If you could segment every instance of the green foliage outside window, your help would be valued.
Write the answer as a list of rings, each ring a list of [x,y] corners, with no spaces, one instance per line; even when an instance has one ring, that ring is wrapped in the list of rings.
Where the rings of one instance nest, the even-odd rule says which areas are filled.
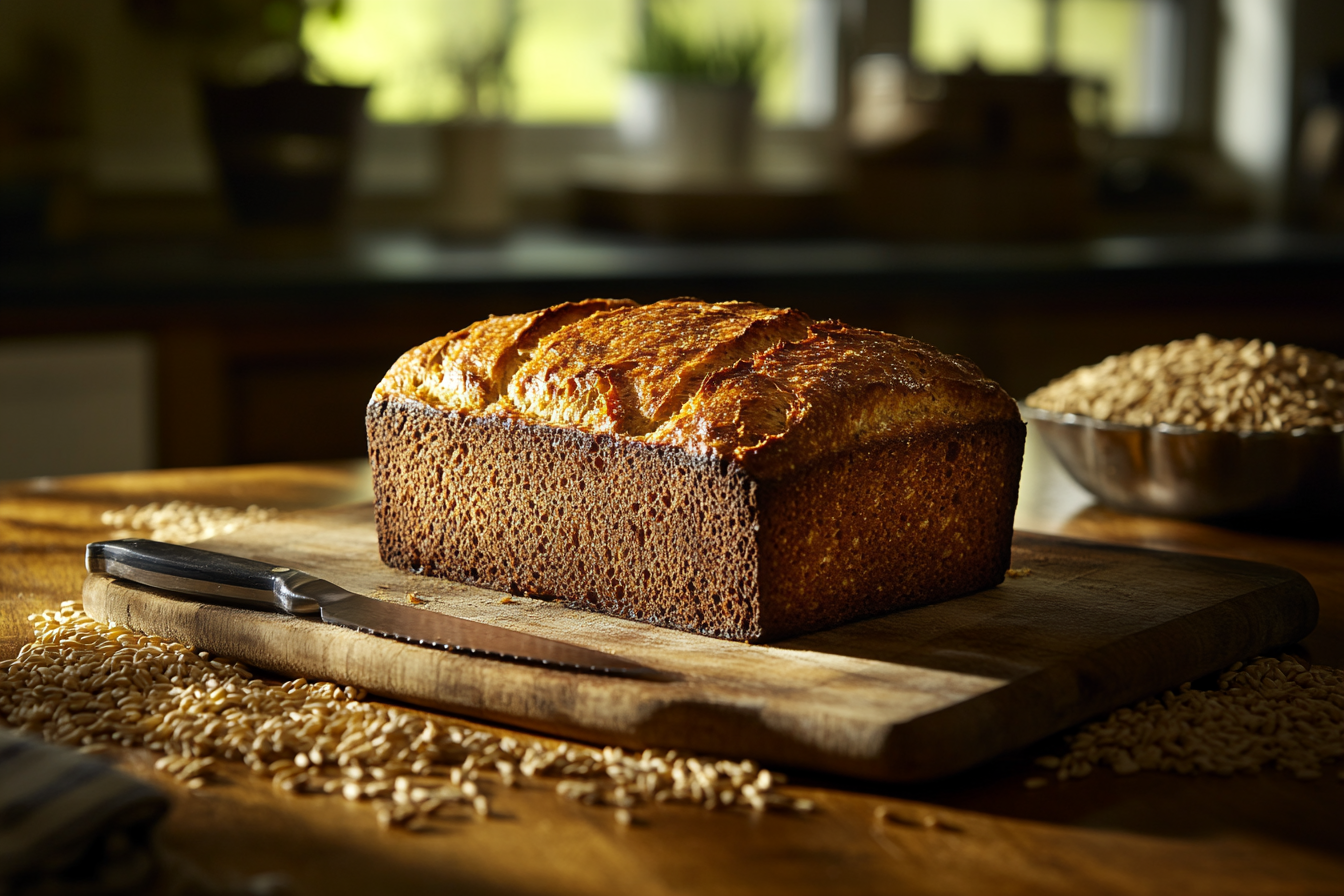
[[[470,93],[455,65],[507,33],[507,50],[499,56],[498,78],[485,79],[477,95],[482,114],[505,114],[519,122],[546,124],[611,122],[614,118],[624,74],[636,65],[701,66],[730,81],[754,75],[760,79],[758,109],[767,120],[786,121],[792,117],[797,93],[793,52],[802,0],[670,0],[658,2],[667,23],[689,47],[714,48],[712,60],[669,59],[666,44],[651,55],[640,44],[638,0],[384,0],[344,0],[341,16],[308,16],[303,23],[303,44],[325,74],[338,83],[373,84],[368,110],[373,119],[388,122],[441,121],[470,112]]]
[[[708,36],[695,34],[691,26],[678,20],[678,13],[684,14],[688,5],[672,0],[656,0],[648,5],[644,26],[630,63],[631,70],[682,80],[707,82],[733,86],[756,86],[762,79],[772,48],[763,30],[752,29],[736,33],[718,33]]]

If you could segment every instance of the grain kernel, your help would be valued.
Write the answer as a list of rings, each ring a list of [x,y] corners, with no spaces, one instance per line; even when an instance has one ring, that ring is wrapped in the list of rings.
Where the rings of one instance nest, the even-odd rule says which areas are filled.
[[[1142,426],[1164,423],[1221,431],[1286,431],[1302,427],[1323,427],[1344,423],[1344,360],[1325,352],[1252,340],[1215,340],[1206,334],[1193,339],[1148,346],[1076,370],[1029,395],[1025,404],[1047,410]]]
[[[465,802],[479,815],[489,816],[489,800],[477,780],[492,773],[507,787],[517,775],[560,777],[557,794],[591,805],[608,804],[627,814],[641,803],[685,802],[734,811],[776,808],[810,812],[815,804],[773,792],[785,780],[753,762],[703,758],[647,749],[636,755],[615,747],[599,751],[575,745],[549,746],[439,722],[420,713],[365,702],[362,689],[302,679],[274,685],[258,678],[242,665],[184,645],[96,623],[70,602],[59,610],[32,615],[36,637],[14,660],[0,661],[0,716],[11,725],[92,751],[116,745],[141,746],[163,753],[155,766],[196,790],[206,784],[205,772],[218,760],[235,760],[269,779],[276,790],[294,794],[338,794],[352,801],[370,800],[379,826],[412,825],[442,807]]]

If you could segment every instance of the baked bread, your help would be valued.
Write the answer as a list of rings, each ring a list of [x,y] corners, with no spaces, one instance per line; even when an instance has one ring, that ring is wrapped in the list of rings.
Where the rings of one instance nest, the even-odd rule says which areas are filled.
[[[711,304],[681,298],[643,306],[626,301],[592,300],[482,321],[414,348],[397,361],[374,392],[366,414],[379,544],[387,565],[699,633],[754,642],[807,632],[996,585],[1007,569],[1025,429],[1014,401],[972,364],[914,340],[748,303]]]

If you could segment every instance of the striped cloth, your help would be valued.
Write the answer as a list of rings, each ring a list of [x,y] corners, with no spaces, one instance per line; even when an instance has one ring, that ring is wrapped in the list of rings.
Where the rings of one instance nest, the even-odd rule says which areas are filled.
[[[152,843],[152,830],[168,809],[168,800],[159,791],[97,759],[0,728],[0,894],[100,894],[143,893],[153,882],[158,865]]]

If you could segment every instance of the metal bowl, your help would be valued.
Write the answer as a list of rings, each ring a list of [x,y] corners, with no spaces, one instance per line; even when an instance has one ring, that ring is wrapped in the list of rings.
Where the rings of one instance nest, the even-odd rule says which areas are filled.
[[[1336,516],[1344,514],[1344,425],[1301,428],[1286,432],[1221,432],[1176,425],[1135,426],[1022,406],[1022,415],[1042,433],[1048,446],[1072,476],[1104,504],[1124,511],[1194,519],[1254,515],[1301,514]]]

